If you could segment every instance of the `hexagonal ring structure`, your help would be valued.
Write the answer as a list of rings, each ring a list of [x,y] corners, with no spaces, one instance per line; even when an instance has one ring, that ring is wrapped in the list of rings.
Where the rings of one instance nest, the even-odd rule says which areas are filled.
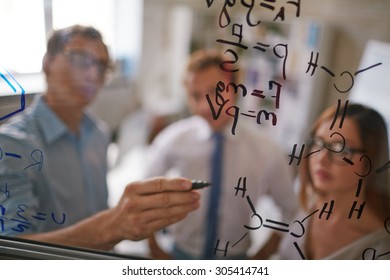
[[[16,109],[12,109],[11,111],[4,114],[0,115],[0,121],[4,120],[24,110],[25,108],[25,91],[21,85],[20,85],[9,71],[5,69],[0,69],[0,88],[11,89],[12,91],[11,95],[15,94],[20,96],[20,101],[19,105]]]

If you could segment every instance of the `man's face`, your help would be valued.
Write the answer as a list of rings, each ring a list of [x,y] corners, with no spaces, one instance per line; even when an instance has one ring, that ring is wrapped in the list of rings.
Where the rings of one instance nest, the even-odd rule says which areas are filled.
[[[62,106],[70,106],[83,108],[91,103],[99,90],[104,84],[106,70],[108,63],[108,55],[105,46],[100,41],[79,36],[74,36],[65,47],[63,51],[58,53],[53,56],[48,57],[45,68],[47,83],[47,94],[51,101],[57,103]]]
[[[185,82],[188,104],[191,113],[203,117],[209,124],[214,131],[220,130],[231,120],[230,116],[226,114],[225,109],[233,105],[234,105],[234,94],[230,95],[225,92],[221,93],[224,97],[225,100],[231,100],[224,105],[224,108],[218,118],[219,119],[214,120],[210,106],[206,98],[206,94],[208,94],[215,108],[220,108],[215,102],[216,98],[216,90],[218,82],[223,82],[226,86],[230,81],[226,73],[222,71],[219,67],[215,66],[187,75]]]

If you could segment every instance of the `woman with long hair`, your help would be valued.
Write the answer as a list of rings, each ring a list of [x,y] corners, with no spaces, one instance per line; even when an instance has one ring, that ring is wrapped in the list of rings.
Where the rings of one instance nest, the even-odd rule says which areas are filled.
[[[285,235],[279,247],[279,258],[284,259],[390,259],[390,198],[389,169],[381,168],[389,163],[389,146],[386,125],[381,115],[372,109],[360,104],[351,104],[343,109],[335,106],[324,111],[313,126],[305,148],[305,155],[300,167],[300,187],[299,192],[302,208],[291,228],[290,233]],[[345,112],[341,117],[338,112]]]

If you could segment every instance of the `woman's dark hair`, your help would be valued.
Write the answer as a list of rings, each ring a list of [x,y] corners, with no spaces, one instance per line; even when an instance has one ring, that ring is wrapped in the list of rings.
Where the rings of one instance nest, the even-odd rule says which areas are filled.
[[[375,171],[389,162],[389,145],[386,124],[382,116],[375,110],[364,105],[358,104],[349,104],[346,109],[345,118],[349,118],[355,122],[358,128],[360,139],[365,153],[370,159],[372,168],[369,174],[365,179],[368,185],[364,190],[367,203],[374,210],[376,214],[383,218],[389,217],[390,213],[390,188],[389,175],[388,171],[378,172]],[[312,191],[312,181],[310,177],[308,160],[304,160],[300,168],[301,187],[300,194],[301,203],[306,210],[308,207],[308,193]],[[310,137],[315,136],[316,132],[323,123],[333,119],[337,112],[337,106],[333,106],[324,111],[317,120],[310,132]],[[339,112],[343,112],[345,108],[341,107]]]

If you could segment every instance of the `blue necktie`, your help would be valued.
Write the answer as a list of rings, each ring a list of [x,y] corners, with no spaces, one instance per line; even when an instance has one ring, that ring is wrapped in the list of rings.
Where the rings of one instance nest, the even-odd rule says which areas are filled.
[[[210,189],[210,193],[208,209],[207,213],[206,234],[204,253],[204,259],[214,259],[214,248],[216,243],[217,237],[218,213],[219,204],[221,189],[222,174],[223,154],[223,135],[220,133],[215,133],[213,139],[214,137],[215,146],[213,154],[211,160],[212,174],[211,179],[212,185]]]

